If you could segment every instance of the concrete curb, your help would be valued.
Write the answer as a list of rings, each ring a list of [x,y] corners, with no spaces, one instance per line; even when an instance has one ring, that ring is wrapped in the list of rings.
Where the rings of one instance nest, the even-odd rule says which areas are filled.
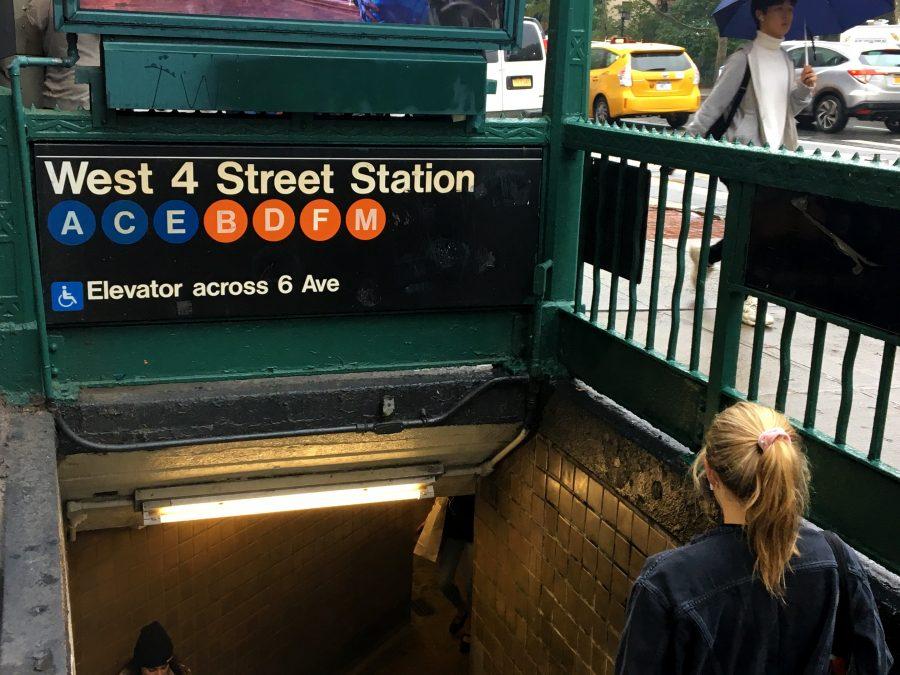
[[[14,412],[0,409],[0,423],[6,430],[1,447],[8,470],[3,515],[3,586],[2,625],[0,629],[0,675],[20,675],[27,673],[65,674],[74,672],[72,657],[64,545],[56,464],[56,435],[52,416],[46,412]]]

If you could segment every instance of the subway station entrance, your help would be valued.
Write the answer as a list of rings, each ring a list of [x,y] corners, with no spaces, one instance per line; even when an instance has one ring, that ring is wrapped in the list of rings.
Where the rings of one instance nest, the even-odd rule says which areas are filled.
[[[212,0],[177,7],[154,0],[53,0],[53,29],[66,44],[64,54],[12,57],[0,96],[0,414],[3,603],[0,618],[0,675],[36,672],[117,675],[132,657],[141,628],[158,621],[172,640],[175,662],[201,673],[612,673],[632,586],[648,557],[686,542],[718,521],[695,493],[687,470],[715,413],[738,401],[756,401],[787,413],[801,436],[814,473],[810,520],[836,532],[862,555],[892,651],[900,653],[900,519],[894,518],[900,485],[897,371],[899,267],[888,254],[900,245],[900,166],[701,139],[645,125],[598,123],[587,118],[593,5],[585,0],[553,0],[544,41],[524,36],[522,0],[240,3]],[[520,120],[487,115],[487,97],[534,87],[532,75],[490,79],[497,52],[547,57],[543,107]],[[430,555],[423,554],[428,523],[468,500],[475,505],[460,543],[455,588],[470,610],[464,618],[448,598],[447,527]],[[72,110],[32,106],[41,77],[72,72],[82,97]],[[746,298],[756,299],[755,326],[741,325]],[[708,265],[711,246],[724,240],[718,274]]]

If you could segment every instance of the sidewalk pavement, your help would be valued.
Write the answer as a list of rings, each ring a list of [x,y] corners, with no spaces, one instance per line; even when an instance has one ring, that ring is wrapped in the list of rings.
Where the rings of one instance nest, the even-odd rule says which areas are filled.
[[[869,451],[884,343],[864,336],[860,342],[853,375],[853,405],[846,443],[864,454]],[[829,325],[826,340],[817,410],[816,427],[829,436],[834,435],[841,398],[842,366],[849,331]],[[790,372],[787,414],[797,420],[802,420],[805,413],[815,321],[810,316],[797,315],[790,353]],[[659,310],[657,318],[656,349],[665,353],[672,322],[672,298],[676,268],[677,228],[667,228],[662,257]],[[784,320],[784,309],[769,306],[776,324],[765,331],[761,376],[759,387],[761,404],[774,406],[780,367],[780,342]],[[900,467],[900,363],[898,359],[893,378],[881,461],[896,468]],[[685,282],[679,306],[681,313],[676,359],[683,364],[688,364],[694,322],[695,290],[692,281],[693,267],[687,255]],[[718,286],[718,273],[713,273],[707,280],[703,305],[702,320],[700,371],[706,374],[709,370]],[[648,239],[644,258],[642,282],[638,287],[635,339],[643,346],[646,337],[653,258],[653,241]],[[736,388],[746,393],[748,387],[753,329],[742,324]],[[617,296],[616,329],[624,335],[627,319],[629,283],[620,278]],[[600,326],[607,327],[610,275],[605,270],[601,275]],[[583,303],[590,309],[593,288],[593,269],[586,264],[585,269]],[[691,238],[687,246],[700,243],[699,238]],[[692,221],[691,236],[698,233]]]

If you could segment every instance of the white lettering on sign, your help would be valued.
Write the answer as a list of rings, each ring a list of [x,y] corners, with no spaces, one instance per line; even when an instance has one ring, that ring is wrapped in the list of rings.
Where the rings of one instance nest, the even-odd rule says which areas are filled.
[[[350,189],[356,194],[367,195],[376,192],[382,194],[470,193],[475,191],[475,172],[469,169],[461,170],[435,169],[433,161],[415,162],[405,168],[393,169],[386,163],[359,161],[351,165]],[[223,195],[314,195],[335,193],[333,182],[335,173],[330,162],[325,162],[318,168],[295,171],[288,169],[260,169],[255,162],[245,162],[229,159],[217,163],[215,188]],[[154,174],[148,162],[140,162],[137,168],[110,169],[93,167],[91,160],[52,159],[43,161],[51,188],[55,195],[68,194],[74,196],[86,193],[99,196],[114,194],[126,196],[135,194],[154,195],[152,181]],[[171,187],[193,196],[202,186],[197,177],[196,160],[189,160],[181,163],[168,180]],[[107,161],[121,158],[111,157],[100,160]]]
[[[329,209],[315,208],[313,211],[313,230],[318,232],[320,223],[327,223],[328,219]]]
[[[61,161],[58,172],[54,161],[45,160],[44,164],[54,194],[70,193],[74,195],[80,195],[83,189],[92,194],[104,195],[112,191],[120,195],[131,195],[139,190],[142,194],[151,195],[155,193],[151,185],[152,170],[147,162],[142,162],[137,170],[122,169],[112,172],[102,169],[89,169],[90,161],[79,161],[77,172],[70,160]]]
[[[76,213],[71,210],[67,212],[63,225],[61,229],[60,236],[64,236],[70,232],[75,232],[84,237],[84,232]]]
[[[275,208],[266,208],[264,211],[264,229],[271,232],[280,231],[285,225],[285,217],[282,210]],[[272,215],[277,219],[277,223],[272,223]]]
[[[184,283],[163,283],[153,280],[147,283],[127,284],[112,284],[104,280],[92,280],[87,282],[87,299],[93,301],[131,299],[158,299],[179,298]]]
[[[137,227],[133,225],[127,227],[122,225],[121,222],[126,217],[132,221],[135,219],[135,215],[131,212],[122,210],[114,215],[113,222],[113,226],[116,231],[123,235],[127,235],[133,233]]]
[[[218,234],[229,234],[233,233],[237,230],[236,215],[234,211],[224,209],[216,211],[216,222]]]
[[[269,292],[268,281],[227,281],[197,282],[193,284],[192,293],[193,297],[213,297],[265,295]]]
[[[305,293],[310,292],[314,293],[331,292],[333,293],[338,291],[340,286],[338,278],[331,278],[317,279],[311,274],[306,276],[300,292]]]
[[[357,194],[369,194],[376,191],[383,194],[428,193],[435,191],[442,194],[453,192],[474,192],[475,175],[473,170],[458,170],[454,171],[442,170],[434,172],[432,162],[426,162],[424,167],[418,163],[414,164],[411,170],[401,170],[390,171],[385,164],[374,165],[370,162],[358,162],[353,165],[351,172],[353,180],[349,187]]]
[[[87,300],[94,301],[140,300],[147,299],[179,299],[185,284],[153,281],[131,284],[118,284],[103,280],[89,280],[87,284]],[[191,293],[192,297],[217,297],[265,295],[269,293],[269,282],[265,280],[253,281],[232,281],[195,282],[192,286]],[[337,280],[323,280],[325,289],[330,290]]]
[[[290,195],[298,191],[305,195],[312,195],[322,192],[333,195],[332,179],[335,174],[329,163],[325,163],[320,170],[305,170],[296,174],[288,170],[259,170],[252,162],[245,166],[236,161],[230,160],[218,164],[217,171],[219,182],[215,185],[221,194],[231,196],[240,194],[259,195],[267,195],[274,191],[282,195]]]
[[[355,213],[356,217],[355,228],[357,231],[362,230],[367,231],[371,230],[373,231],[377,230],[378,211],[374,208],[370,208],[364,215],[363,209],[358,209]]]
[[[186,212],[185,210],[166,210],[166,230],[169,235],[186,234],[186,229],[175,227],[178,225],[183,225]]]

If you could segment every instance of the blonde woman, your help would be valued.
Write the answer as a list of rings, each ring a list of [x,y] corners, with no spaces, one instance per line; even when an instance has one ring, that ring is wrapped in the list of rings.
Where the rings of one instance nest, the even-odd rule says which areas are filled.
[[[838,672],[831,662],[839,596],[846,599],[849,651],[856,674],[884,675],[890,670],[892,661],[867,577],[854,551],[838,540],[833,550],[822,531],[802,519],[808,502],[809,470],[797,436],[783,415],[773,410],[742,402],[717,415],[693,467],[694,483],[717,501],[724,523],[684,546],[649,557],[632,591],[615,672],[628,675],[681,674],[799,675]],[[846,573],[840,578],[835,550],[846,560]],[[846,594],[838,593],[842,582]]]

